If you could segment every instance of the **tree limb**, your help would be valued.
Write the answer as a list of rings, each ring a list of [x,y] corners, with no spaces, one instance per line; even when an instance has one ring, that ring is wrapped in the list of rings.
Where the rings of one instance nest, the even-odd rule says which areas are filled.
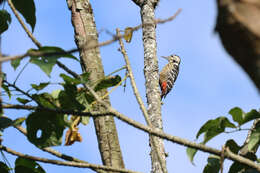
[[[77,167],[80,168],[89,168],[96,169],[94,170],[100,169],[108,171],[113,171],[127,173],[139,173],[141,172],[137,172],[120,168],[116,168],[108,166],[99,165],[87,163],[81,163],[69,161],[63,161],[50,159],[39,157],[33,156],[26,154],[21,153],[13,150],[2,145],[0,146],[0,150],[6,151],[6,152],[11,154],[17,156],[40,162],[52,164],[63,166]]]
[[[138,90],[137,87],[132,70],[128,56],[124,47],[124,45],[120,34],[120,30],[118,28],[116,31],[119,39],[119,43],[121,48],[120,50],[123,55],[123,56],[125,60],[127,70],[129,74],[130,79],[132,88],[134,92],[134,94],[139,105],[141,110],[143,113],[145,120],[149,127],[151,127],[153,126],[149,118],[149,116],[144,104],[142,100]],[[150,135],[152,145],[155,146],[154,148],[158,159],[162,167],[163,164],[163,161],[160,156],[159,147],[157,146],[155,137],[151,136]]]
[[[77,46],[80,50],[80,58],[82,70],[84,72],[90,72],[89,81],[93,83],[96,81],[104,78],[104,72],[100,52],[98,45],[98,36],[94,19],[93,11],[89,0],[67,0],[68,6],[71,12],[71,20],[74,27],[75,39]],[[103,164],[105,165],[124,168],[124,164],[116,128],[113,116],[109,115],[94,117],[94,122],[97,138],[100,153]],[[98,103],[93,105],[93,110],[100,111],[106,111],[103,106]],[[98,96],[102,96],[106,94],[106,89],[98,92]],[[108,104],[110,104],[109,97],[102,99]],[[88,50],[88,46],[96,47]]]
[[[178,144],[184,146],[194,148],[201,151],[216,155],[221,156],[222,151],[214,148],[209,147],[203,144],[200,144],[175,136],[165,133],[157,129],[151,128],[140,123],[134,120],[129,118],[123,114],[118,112],[109,105],[108,105],[95,93],[93,89],[91,89],[88,85],[85,87],[89,88],[91,93],[93,94],[97,101],[106,107],[109,114],[113,115],[119,119],[120,120],[138,129],[150,134]],[[228,153],[225,153],[225,158],[245,164],[260,171],[260,166],[252,161],[241,156],[237,155],[233,158],[234,154],[229,155]],[[73,112],[73,115],[84,116],[97,116],[95,114],[91,115],[91,112]],[[3,104],[3,108],[5,107]],[[251,165],[254,164],[253,166]]]
[[[159,75],[157,55],[156,31],[156,25],[154,21],[155,19],[155,7],[159,1],[156,0],[146,0],[140,7],[141,11],[140,11],[142,22],[143,39],[144,55],[144,73],[145,79],[146,93],[148,108],[148,112],[149,118],[154,128],[162,130],[163,126],[162,124],[161,109],[161,100],[159,86]],[[151,153],[152,171],[150,172],[157,173],[163,172],[165,173],[167,172],[166,163],[165,151],[163,141],[163,139],[158,138],[154,138],[156,145],[151,142]],[[159,152],[159,157],[157,157],[156,150],[160,151]]]
[[[37,52],[28,52],[20,55],[8,56],[2,56],[2,59],[1,57],[0,62],[10,61],[11,60],[20,59],[24,58],[28,56],[47,56],[45,57],[51,56],[69,54],[74,53],[80,51],[80,48],[76,48],[69,50],[63,53],[57,52],[59,53],[53,53]],[[112,37],[114,38],[97,44],[95,45],[89,45],[90,43],[87,42],[85,43],[87,46],[83,49],[88,50],[93,49],[98,47],[102,47],[110,44],[118,40],[120,38],[116,37]],[[159,19],[155,20],[155,23],[158,24],[163,24],[167,22],[171,21],[177,17],[177,16],[181,11],[181,9],[179,9],[174,15],[168,18],[164,19]],[[140,29],[143,25],[141,23],[140,25],[133,27],[133,31],[136,31]],[[28,29],[26,30],[30,32]],[[121,37],[122,38],[124,35],[121,36]]]

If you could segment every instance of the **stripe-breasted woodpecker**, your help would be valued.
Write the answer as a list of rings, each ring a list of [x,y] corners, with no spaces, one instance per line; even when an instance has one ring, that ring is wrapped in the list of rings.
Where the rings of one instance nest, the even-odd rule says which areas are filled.
[[[180,62],[181,61],[179,56],[175,55],[171,55],[166,57],[165,56],[161,56],[164,58],[168,60],[168,64],[164,66],[159,75],[159,83],[161,90],[161,99],[166,97],[166,96],[171,90],[177,78],[179,72],[179,68]]]

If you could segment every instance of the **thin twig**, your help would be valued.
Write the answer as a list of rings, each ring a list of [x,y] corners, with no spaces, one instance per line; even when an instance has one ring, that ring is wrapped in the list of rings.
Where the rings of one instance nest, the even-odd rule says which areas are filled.
[[[104,105],[111,114],[115,116],[119,119],[127,123],[132,126],[148,133],[167,140],[184,146],[189,147],[213,154],[220,156],[221,156],[221,150],[218,150],[214,148],[209,147],[203,144],[198,144],[182,138],[168,134],[165,133],[158,129],[151,128],[131,119],[121,113],[117,111],[109,105],[102,100],[100,98],[91,87],[86,84],[85,85],[86,87],[95,98],[100,104]],[[235,154],[231,155],[227,153],[225,153],[225,157],[231,160],[239,162],[247,165],[260,171],[260,166],[252,161],[248,159],[241,156]]]
[[[71,114],[79,116],[89,116],[93,117],[98,116],[103,116],[109,114],[109,115],[113,115],[122,121],[134,127],[147,133],[167,140],[184,146],[194,148],[199,150],[205,152],[221,156],[221,150],[218,150],[214,148],[209,147],[203,144],[198,144],[194,142],[175,136],[165,133],[160,130],[151,128],[140,123],[120,113],[107,104],[97,96],[95,92],[89,86],[85,86],[91,89],[90,91],[98,101],[98,102],[102,104],[107,108],[107,112],[101,113],[103,112],[85,112],[69,111],[67,112],[63,110],[57,110],[56,109],[57,113],[62,113]],[[225,152],[225,157],[231,160],[240,162],[241,163],[248,165],[247,163],[250,162],[250,166],[255,168],[260,171],[260,167],[252,161],[248,159],[242,157],[243,156],[236,155],[236,157],[233,157],[233,155],[229,155]],[[30,110],[38,108],[33,106],[13,105],[3,105],[3,108],[15,108],[28,109]],[[47,108],[46,107],[46,111],[55,111],[55,110]],[[253,162],[255,166],[251,166],[252,164]],[[243,161],[246,159],[246,162]],[[42,109],[44,108],[40,108],[38,109]],[[241,159],[242,158],[242,161],[240,161]]]
[[[62,114],[76,115],[81,116],[93,116],[93,117],[109,115],[110,113],[109,111],[99,112],[100,111],[85,112],[81,112],[73,110],[60,109],[56,108],[57,109],[52,108],[42,107],[26,105],[19,105],[5,104],[7,105],[2,105],[2,108],[5,109],[14,109],[31,110],[35,110],[51,112]]]
[[[6,80],[3,80],[3,82],[7,84],[9,86],[13,88],[18,92],[19,92],[24,95],[33,100],[35,99],[32,97],[32,96],[21,89],[14,84],[11,83]],[[41,104],[36,101],[39,105]]]
[[[21,153],[13,150],[2,145],[1,147],[0,145],[0,150],[6,151],[6,152],[11,154],[17,156],[40,162],[52,164],[63,166],[68,166],[72,167],[85,168],[100,169],[108,171],[122,172],[127,173],[140,173],[138,172],[129,170],[120,168],[115,168],[113,167],[100,165],[87,163],[81,163],[69,161],[63,161],[50,159],[39,157],[37,157],[26,154]]]
[[[3,62],[12,60],[17,59],[24,58],[28,56],[45,56],[45,57],[57,55],[63,56],[62,55],[74,53],[79,51],[81,49],[75,48],[70,50],[69,50],[63,53],[59,52],[60,53],[55,53],[37,52],[28,52],[20,55],[10,56],[6,56],[0,59],[0,62]],[[91,44],[90,46],[87,46],[83,49],[86,50],[93,49],[98,47],[102,47],[110,44],[118,40],[120,38],[116,37],[113,37],[113,39],[105,41],[95,45]],[[179,9],[174,15],[166,19],[159,19],[155,20],[155,23],[158,24],[162,24],[166,22],[168,22],[176,18],[176,17],[181,11],[181,9]],[[141,23],[139,26],[133,27],[133,31],[136,31],[143,27]],[[27,29],[27,32],[31,32]],[[121,38],[125,36],[123,35],[122,35]],[[35,37],[30,37],[31,39]],[[23,21],[21,24],[22,25]],[[32,35],[31,33],[30,35]]]
[[[128,75],[129,74],[125,75],[125,77],[116,85],[110,90],[107,92],[102,96],[100,97],[103,99],[104,99],[109,95],[117,88],[123,83],[121,82],[123,82],[127,79]],[[93,105],[97,103],[96,101],[95,101],[90,104]]]
[[[120,30],[118,29],[116,29],[117,35],[118,39],[119,37],[120,51],[123,55],[126,65],[126,66],[129,76],[131,83],[132,88],[137,101],[143,114],[147,124],[148,124],[148,126],[152,127],[152,125],[149,119],[149,117],[146,108],[138,90],[133,73],[128,56],[126,50],[125,50],[123,42],[121,37]]]
[[[36,39],[26,26],[25,24],[19,15],[13,4],[11,0],[8,0],[8,3],[13,12],[21,25],[27,34],[28,36],[38,48],[42,47],[41,43]],[[47,57],[48,55],[48,53],[35,52],[31,51],[19,56],[17,56],[9,57],[9,60],[12,60],[26,57],[27,56],[44,56],[45,53]],[[66,71],[73,76],[76,77],[77,75],[76,73],[72,71],[64,65],[64,64],[57,60],[57,65]],[[8,57],[0,59],[0,63],[1,62],[7,61],[7,60]],[[73,52],[74,51],[78,51],[78,49],[75,49],[70,51],[72,54]],[[49,53],[49,56],[55,55],[55,53]],[[69,53],[68,51],[67,53]],[[63,52],[62,54],[64,54]]]
[[[28,65],[29,64],[29,60],[23,67],[17,76],[13,83],[16,84],[17,81],[20,76],[25,69]]]
[[[120,50],[123,55],[126,65],[127,70],[129,74],[130,79],[132,88],[134,92],[134,94],[142,112],[144,116],[145,120],[148,125],[148,126],[152,128],[153,126],[149,118],[149,116],[146,108],[145,107],[144,103],[142,100],[137,87],[133,73],[128,56],[123,43],[120,32],[120,29],[117,28],[116,31],[118,39],[119,37]],[[152,135],[151,137],[151,142],[154,147],[155,145],[155,151],[157,155],[157,157],[161,165],[162,168],[163,166],[163,161],[160,156],[158,146],[156,143],[155,139]]]
[[[41,47],[40,41],[39,43],[29,30],[26,26],[22,19],[19,15],[13,4],[11,0],[8,0],[8,3],[11,9],[15,15],[19,22],[20,23],[27,34],[35,44],[38,48]]]
[[[79,75],[73,71],[69,69],[69,68],[59,61],[57,59],[57,65],[68,73],[72,75],[74,78],[79,78]]]
[[[230,133],[233,133],[241,131],[250,131],[252,129],[245,128],[241,129],[241,128],[238,129],[227,131],[222,132],[228,134]]]
[[[88,165],[88,162],[84,161],[68,155],[61,153],[49,147],[45,147],[47,148],[39,148],[42,150],[46,152],[50,153],[50,154],[62,159],[68,161],[72,161],[82,163],[87,163]],[[20,131],[20,132],[26,136],[27,136],[27,132],[26,129],[19,125],[15,125],[14,128],[15,128]],[[91,168],[92,169],[95,171],[96,171],[95,169]]]

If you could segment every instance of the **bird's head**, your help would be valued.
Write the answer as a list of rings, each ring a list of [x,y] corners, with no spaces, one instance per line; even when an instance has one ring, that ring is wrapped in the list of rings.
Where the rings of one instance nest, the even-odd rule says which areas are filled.
[[[161,56],[166,59],[170,62],[180,64],[181,60],[179,56],[177,55],[173,55],[175,54],[168,56]]]

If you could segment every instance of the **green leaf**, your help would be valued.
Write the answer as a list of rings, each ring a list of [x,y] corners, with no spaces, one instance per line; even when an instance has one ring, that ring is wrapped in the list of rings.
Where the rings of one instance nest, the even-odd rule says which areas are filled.
[[[32,58],[31,57],[30,62],[36,65],[44,72],[50,77],[50,73],[52,72],[53,67],[56,63],[57,59],[55,58]]]
[[[51,95],[54,99],[58,99],[59,93],[62,91],[59,89],[57,90],[52,91]]]
[[[18,118],[14,120],[11,119],[7,117],[3,116],[1,116],[0,119],[0,130],[3,130],[11,126],[20,125],[25,119],[25,117]]]
[[[0,130],[4,130],[4,129],[9,127],[12,126],[13,121],[9,118],[7,117],[1,116],[0,119]]]
[[[29,102],[30,102],[30,100],[18,97],[19,98],[16,98],[17,101],[23,104],[25,104]]]
[[[89,78],[90,74],[89,72],[86,72],[80,75],[81,77],[81,83],[88,83],[89,82]]]
[[[15,7],[22,15],[25,19],[27,23],[31,26],[32,31],[34,31],[34,29],[36,22],[35,7],[34,0],[12,0],[13,3]]]
[[[255,124],[255,127],[250,136],[248,143],[248,149],[249,151],[253,151],[258,144],[259,144],[260,140],[260,122],[259,122]]]
[[[242,124],[244,124],[250,121],[255,119],[260,118],[260,113],[254,109],[249,112],[245,114],[244,115]]]
[[[207,158],[209,159],[207,160],[208,162],[203,171],[203,173],[219,173],[220,167],[220,160],[219,156],[211,155]]]
[[[20,125],[26,120],[26,117],[21,117],[19,118],[18,118],[14,120],[13,120],[12,124],[13,126]]]
[[[40,83],[39,85],[33,84],[31,84],[32,88],[33,88],[38,91],[42,90],[43,89],[50,84],[49,83],[49,82],[45,83]]]
[[[62,135],[65,128],[64,115],[57,114],[52,112],[48,112],[42,111],[40,112],[34,112],[30,114],[26,120],[26,125],[28,134],[27,136],[29,141],[34,144],[38,147],[40,148],[52,146],[56,146],[61,145],[62,141]]]
[[[89,123],[90,117],[88,116],[82,116],[81,118],[81,122],[83,125],[87,125]]]
[[[207,121],[200,129],[197,134],[196,137],[197,139],[203,132],[204,134],[204,140],[203,142],[204,144],[214,137],[225,131],[225,128],[236,128],[236,126],[232,123],[225,117],[219,117],[215,119]]]
[[[50,78],[50,74],[52,71],[53,67],[56,63],[56,60],[58,59],[45,58],[39,59],[35,58],[31,58],[30,61],[32,63],[36,65],[41,68],[42,71],[46,73],[46,76],[47,74]]]
[[[11,17],[9,13],[5,10],[0,10],[0,35],[8,29],[9,25],[11,22]]]
[[[2,87],[5,91],[7,94],[9,98],[10,100],[11,98],[11,93],[8,87],[8,86],[3,83],[2,82]]]
[[[252,133],[250,137],[250,139],[248,145],[248,150],[251,151],[259,144],[260,138],[260,131],[256,132],[258,133]]]
[[[254,109],[247,113],[244,113],[243,110],[237,107],[234,108],[229,111],[229,114],[231,114],[234,121],[238,123],[239,125],[240,126],[250,121],[255,119],[260,118],[260,113]]]
[[[76,97],[78,93],[77,91],[77,87],[74,85],[69,84],[65,84],[64,87],[64,91],[61,91],[59,94],[59,95],[58,99],[61,106],[61,108],[66,109],[73,109],[81,111],[84,110],[84,106],[77,101]]]
[[[246,169],[247,167],[247,166],[238,162],[234,162],[229,169],[229,172],[227,173],[239,173],[242,169]]]
[[[44,53],[49,55],[47,56],[31,56],[30,62],[38,66],[49,76],[52,71],[53,67],[56,63],[58,59],[63,57],[70,58],[71,58],[78,61],[78,59],[74,56],[68,53],[67,53],[62,49],[58,47],[53,47],[45,46],[38,49],[39,50],[33,49],[31,49],[27,52],[32,53]]]
[[[76,79],[65,74],[61,73],[60,75],[61,79],[62,77],[65,82],[66,83],[74,85],[77,85],[81,83],[81,80],[80,79]]]
[[[116,85],[121,81],[121,77],[118,75],[114,76],[108,77],[102,80],[95,86],[94,90],[96,91],[100,91],[100,90],[108,88]]]
[[[224,132],[224,129],[216,127],[216,128],[209,129],[206,133],[205,131],[204,137],[203,144],[205,144],[210,140],[220,134]]]
[[[18,66],[19,66],[22,59],[20,58],[16,59],[15,59],[11,61],[11,65],[14,69],[15,70],[16,70]]]
[[[0,172],[3,173],[9,173],[10,168],[3,162],[0,161]]]
[[[228,173],[258,173],[254,171],[257,171],[244,164],[242,164],[238,162],[234,162],[231,166]],[[253,161],[257,161],[257,158],[255,154],[251,152],[248,152],[247,155],[243,156],[244,157]]]
[[[75,60],[78,61],[78,59],[74,56],[72,54],[68,53],[63,49],[59,47],[51,46],[44,46],[42,47],[37,50],[34,51],[38,51],[42,53],[48,53],[49,55],[45,57],[61,58],[70,58]]]
[[[230,150],[231,151],[236,154],[238,154],[238,153],[241,148],[233,139],[231,139],[227,141],[225,145],[225,146],[229,148]]]
[[[54,98],[48,93],[42,93],[40,94],[34,94],[33,93],[32,98],[38,102],[36,103],[38,103],[45,107],[50,108],[57,108],[56,102]]]
[[[194,157],[198,150],[196,149],[187,147],[186,152],[187,155],[191,163],[194,164],[193,159],[194,161]]]
[[[15,173],[45,173],[44,169],[36,162],[32,160],[20,157],[18,157],[15,162]]]
[[[240,125],[244,124],[243,123],[243,116],[244,112],[238,107],[236,107],[232,109],[229,111],[230,116],[231,114],[233,119],[233,120],[239,124]]]
[[[85,110],[82,112],[89,111],[90,111],[91,107],[87,98],[86,92],[84,91],[80,92],[79,92],[76,97],[76,100],[85,107]],[[81,122],[83,125],[87,125],[89,122],[90,117],[88,116],[82,116],[81,118]]]

